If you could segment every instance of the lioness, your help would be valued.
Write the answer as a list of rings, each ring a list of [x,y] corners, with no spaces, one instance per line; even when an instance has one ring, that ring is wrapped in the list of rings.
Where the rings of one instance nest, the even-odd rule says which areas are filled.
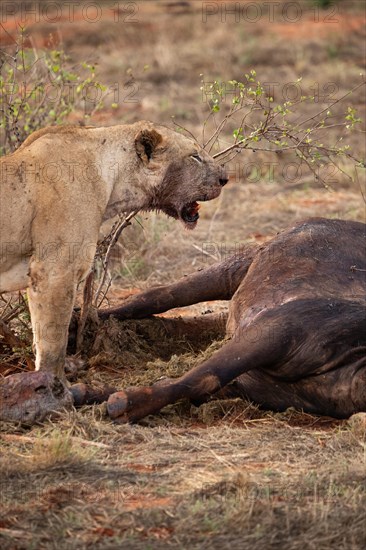
[[[12,154],[1,158],[0,215],[0,292],[12,291],[28,288],[28,293],[36,357],[36,370],[44,371],[63,383],[68,328],[72,312],[77,284],[90,270],[102,222],[120,212],[159,210],[183,222],[187,228],[194,228],[198,218],[198,202],[217,198],[228,179],[227,174],[207,153],[186,137],[165,127],[142,121],[135,124],[96,128],[92,127],[49,127],[34,133]],[[58,394],[63,394],[58,383]]]

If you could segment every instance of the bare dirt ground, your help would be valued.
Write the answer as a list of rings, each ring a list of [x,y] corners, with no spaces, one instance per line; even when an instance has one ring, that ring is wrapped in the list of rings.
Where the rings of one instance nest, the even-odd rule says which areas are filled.
[[[114,426],[106,417],[104,404],[66,413],[32,428],[4,425],[0,426],[0,544],[3,549],[54,548],[112,548],[151,549],[170,548],[346,549],[364,549],[366,542],[366,423],[361,417],[344,422],[288,411],[279,415],[259,410],[250,403],[234,400],[211,402],[198,409],[184,402],[168,408],[134,426]],[[118,18],[108,2],[98,2],[100,18],[92,23],[95,14],[91,6],[85,13],[85,2],[75,9],[72,19],[66,10],[54,23],[42,11],[37,21],[27,20],[31,47],[63,47],[76,62],[85,59],[98,63],[101,79],[112,88],[117,82],[120,94],[117,109],[111,110],[111,97],[90,122],[102,126],[145,118],[169,125],[171,116],[200,138],[205,112],[200,89],[202,75],[207,83],[217,78],[239,80],[245,72],[255,69],[260,80],[274,84],[277,97],[287,93],[286,85],[302,76],[302,91],[319,90],[319,102],[308,110],[327,107],[330,87],[338,97],[354,86],[365,69],[365,12],[363,3],[342,1],[318,11],[310,1],[296,4],[302,10],[295,13],[289,3],[274,4],[272,18],[265,3],[258,2],[258,19],[249,2],[240,2],[240,16],[222,16],[222,5],[229,10],[231,3],[212,2],[214,14],[204,17],[205,2],[120,2]],[[139,289],[165,283],[231,254],[243,243],[264,241],[292,222],[310,216],[338,217],[365,221],[365,179],[361,169],[352,183],[340,169],[332,173],[331,189],[324,188],[306,170],[291,178],[283,176],[291,156],[246,152],[230,166],[231,181],[219,200],[203,205],[197,230],[187,233],[177,223],[158,214],[144,215],[122,234],[114,267],[114,280],[108,299],[112,306]],[[176,376],[201,361],[221,345],[204,334],[199,342],[169,339],[163,332],[152,332],[144,322],[117,323],[110,321],[92,335],[87,355],[87,369],[80,374],[80,381],[106,381],[119,387],[152,382],[163,375]],[[359,91],[337,106],[336,114],[343,115],[348,104],[364,111],[364,95]],[[355,132],[348,138],[355,154],[364,155],[364,134]],[[189,313],[201,314],[208,310],[226,308],[226,304],[203,304],[191,308]],[[2,346],[2,374],[28,366],[8,362]],[[10,35],[17,29],[17,16],[9,15],[2,23]],[[84,118],[81,110],[69,118],[76,123]],[[337,127],[326,136],[330,143],[337,138]],[[11,39],[4,33],[4,44]]]

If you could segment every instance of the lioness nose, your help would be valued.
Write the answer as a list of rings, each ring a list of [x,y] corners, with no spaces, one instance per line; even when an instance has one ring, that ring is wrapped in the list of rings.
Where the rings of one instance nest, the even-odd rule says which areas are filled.
[[[219,178],[219,184],[222,186],[226,185],[228,183],[229,179],[227,176],[223,176]]]

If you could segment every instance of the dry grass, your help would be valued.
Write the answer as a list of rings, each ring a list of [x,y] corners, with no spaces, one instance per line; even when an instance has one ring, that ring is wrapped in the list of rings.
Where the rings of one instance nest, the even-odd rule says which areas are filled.
[[[233,545],[256,545],[263,549],[280,547],[331,548],[337,543],[341,548],[361,548],[365,535],[366,415],[356,415],[348,423],[304,414],[291,410],[281,414],[265,413],[249,403],[236,399],[210,402],[197,409],[184,401],[167,407],[158,415],[146,419],[136,426],[115,426],[106,416],[105,405],[84,408],[59,415],[57,419],[27,429],[13,425],[1,425],[0,430],[1,511],[0,532],[2,548],[142,548],[228,548]],[[152,345],[147,356],[145,339],[148,329],[145,321],[131,324],[128,334],[131,346],[125,353],[134,359],[133,368],[124,362],[123,347],[128,348],[125,341],[119,342],[115,322],[108,322],[103,330],[110,350],[91,357],[89,367],[81,379],[123,385],[152,383],[161,375],[178,376],[213,353],[221,345],[218,341],[202,351],[187,353],[188,342],[165,341],[163,354],[175,352],[168,361],[160,359],[161,347]]]
[[[362,548],[366,533],[366,413],[357,414],[347,422],[305,414],[290,409],[278,414],[262,411],[248,402],[233,399],[207,403],[197,408],[184,401],[165,408],[159,415],[147,417],[137,426],[115,426],[107,417],[105,404],[62,413],[59,417],[29,429],[10,424],[0,426],[1,470],[0,537],[3,548],[149,548],[216,548],[245,547],[254,544],[260,548],[334,548]],[[189,353],[170,339],[172,357],[168,361],[160,359],[158,345],[150,350],[150,361],[143,360],[146,343],[137,322],[130,333],[135,361],[133,369],[114,361],[112,369],[105,355],[91,357],[89,368],[81,379],[127,385],[152,383],[161,375],[178,376],[214,352],[221,344],[217,341],[204,350]],[[117,355],[114,340],[109,340],[112,354]]]
[[[264,412],[244,401],[209,402],[198,409],[186,403],[178,403],[134,426],[115,426],[106,418],[104,405],[82,408],[30,429],[7,425],[0,426],[0,544],[3,549],[106,549],[225,548],[290,549],[362,549],[366,539],[366,441],[364,416],[347,422],[315,417],[290,410],[280,415]],[[343,2],[339,4],[338,24],[313,23],[307,2],[301,21],[285,24],[279,15],[270,25],[264,16],[258,23],[202,22],[201,2],[193,2],[179,14],[165,3],[139,2],[139,24],[115,25],[105,18],[90,26],[81,20],[56,26],[44,21],[28,27],[35,45],[43,45],[51,31],[76,60],[97,57],[104,82],[122,85],[128,80],[127,69],[131,66],[139,87],[137,104],[121,101],[112,117],[108,106],[93,122],[106,125],[145,118],[169,124],[170,115],[200,136],[204,112],[199,89],[201,72],[207,80],[237,78],[253,67],[263,81],[285,84],[302,76],[306,92],[318,81],[321,88],[329,82],[336,82],[340,94],[354,86],[363,68],[363,14],[359,3]],[[297,181],[285,182],[281,171],[290,158],[247,152],[231,170],[233,183],[226,188],[220,200],[204,205],[197,231],[187,234],[174,221],[152,214],[125,231],[120,244],[125,260],[115,266],[115,281],[109,301],[118,303],[127,287],[140,288],[170,281],[229,254],[243,242],[261,242],[295,220],[316,215],[365,220],[365,207],[360,191],[365,179],[352,184],[339,172],[332,192],[321,187],[305,171]],[[96,341],[89,342],[89,368],[83,375],[83,380],[104,381],[121,386],[150,383],[163,375],[176,376],[206,358],[220,343],[193,348],[188,341],[173,342],[143,324],[112,325]],[[258,183],[242,176],[246,164],[256,161],[262,172]],[[350,138],[356,154],[362,152],[363,144],[358,133]],[[364,104],[359,93],[348,102],[359,108]],[[212,307],[212,303],[196,306],[195,314]],[[337,137],[337,130],[327,138]]]
[[[2,482],[2,521],[0,531],[3,548],[113,548],[117,546],[136,548],[217,548],[255,544],[260,548],[332,548],[362,548],[366,537],[365,437],[348,424],[299,414],[275,415],[260,412],[246,403],[225,404],[221,416],[215,412],[215,423],[208,428],[195,414],[182,410],[173,423],[169,412],[143,426],[114,426],[101,416],[100,407],[62,415],[56,424],[49,422],[26,433],[14,429],[13,438],[1,440],[4,453],[1,460]]]

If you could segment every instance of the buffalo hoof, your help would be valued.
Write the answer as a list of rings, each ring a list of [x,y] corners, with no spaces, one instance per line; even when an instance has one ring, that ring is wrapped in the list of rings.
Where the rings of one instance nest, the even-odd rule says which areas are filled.
[[[141,419],[150,414],[154,414],[166,405],[172,402],[169,398],[169,388],[174,385],[174,380],[167,378],[163,378],[153,385],[148,387],[130,387],[125,390],[119,391],[110,395],[107,404],[107,410],[110,417],[115,423],[123,424],[136,422]]]
[[[128,413],[130,408],[129,404],[129,400],[128,396],[125,391],[118,391],[110,396],[107,403],[107,410],[108,414],[113,421],[120,424],[127,423],[132,421],[129,417]]]
[[[47,372],[39,371],[16,374],[12,375],[0,380],[0,420],[5,421],[18,422],[29,425],[42,420],[56,412],[66,408],[71,408],[73,403],[72,396],[64,381]]]

